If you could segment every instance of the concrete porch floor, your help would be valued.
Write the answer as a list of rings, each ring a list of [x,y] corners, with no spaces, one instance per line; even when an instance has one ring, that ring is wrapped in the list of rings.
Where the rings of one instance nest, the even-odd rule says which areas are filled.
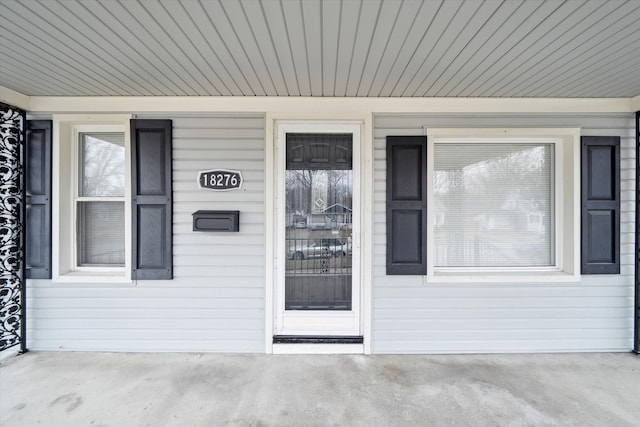
[[[2,361],[0,368],[0,426],[213,426],[218,425],[261,426],[265,425],[296,426],[322,425],[375,426],[422,425],[524,426],[536,425],[640,426],[640,358],[631,354],[444,355],[440,356],[377,355],[373,356],[298,356],[132,353],[32,352]]]

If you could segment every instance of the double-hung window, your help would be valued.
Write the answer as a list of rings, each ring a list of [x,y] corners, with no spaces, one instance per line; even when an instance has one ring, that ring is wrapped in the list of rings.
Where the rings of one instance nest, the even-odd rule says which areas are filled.
[[[130,116],[73,116],[62,115],[54,117],[53,184],[54,193],[53,206],[53,248],[53,279],[62,281],[83,282],[131,282],[131,193]]]
[[[75,150],[77,154],[75,200],[74,204],[75,230],[75,267],[80,270],[115,268],[124,268],[126,259],[125,248],[125,190],[127,186],[127,174],[125,148],[125,134],[123,130],[118,131],[117,127],[110,130],[94,126],[95,130],[80,127],[76,129],[77,146]]]
[[[51,180],[51,199],[45,195],[40,198],[51,203],[51,211],[45,206],[33,205],[27,233],[31,241],[31,258],[35,260],[52,260],[50,270],[47,262],[32,263],[31,278],[50,278],[58,282],[93,283],[130,283],[134,280],[171,280],[173,276],[172,227],[173,223],[172,158],[172,120],[133,119],[130,115],[106,115],[54,115],[49,127],[51,133],[50,144],[38,144],[43,138],[32,140],[32,146],[41,150],[31,150],[29,168],[34,180],[41,177],[43,181]],[[52,160],[49,173],[47,149]],[[39,125],[43,132],[47,130],[44,122]]]

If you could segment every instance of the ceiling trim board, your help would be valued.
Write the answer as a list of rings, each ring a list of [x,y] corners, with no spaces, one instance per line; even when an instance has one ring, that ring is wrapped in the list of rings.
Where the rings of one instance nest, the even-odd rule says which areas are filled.
[[[17,107],[26,111],[31,111],[30,97],[28,96],[0,85],[0,102]]]
[[[188,112],[286,112],[309,113],[332,112],[337,115],[344,113],[366,114],[371,113],[514,113],[623,113],[633,112],[631,98],[373,98],[341,97],[235,97],[231,96],[199,97],[44,97],[34,96],[28,98],[29,111],[47,113],[79,112],[97,113]],[[25,99],[19,98],[24,105]],[[19,97],[14,92],[13,97]]]

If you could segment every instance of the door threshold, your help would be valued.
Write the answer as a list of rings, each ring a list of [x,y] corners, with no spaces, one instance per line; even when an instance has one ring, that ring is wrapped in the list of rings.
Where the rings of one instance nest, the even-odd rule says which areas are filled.
[[[317,336],[301,335],[273,335],[273,354],[364,354],[363,336],[325,336],[321,335]]]
[[[337,336],[329,335],[331,336],[321,335],[314,336],[308,335],[273,335],[273,344],[363,344],[363,336]]]

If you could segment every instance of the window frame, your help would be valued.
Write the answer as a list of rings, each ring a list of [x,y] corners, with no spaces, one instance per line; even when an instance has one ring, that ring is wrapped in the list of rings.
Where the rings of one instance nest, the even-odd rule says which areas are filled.
[[[580,128],[428,128],[424,127],[424,131],[427,136],[427,209],[427,274],[424,278],[426,282],[458,281],[473,282],[518,282],[579,281],[580,271],[580,223],[581,219],[580,200]],[[488,143],[490,139],[497,143],[524,143],[528,142],[553,143],[554,149],[554,223],[555,265],[536,267],[434,267],[435,241],[434,243],[435,217],[428,207],[434,206],[434,193],[433,184],[435,161],[435,143],[444,143],[469,142],[473,139],[481,139]]]
[[[127,256],[127,241],[126,224],[127,218],[130,218],[130,206],[127,210],[127,200],[130,200],[131,186],[131,169],[130,165],[131,161],[128,155],[126,127],[118,125],[77,125],[73,127],[73,140],[74,142],[72,167],[73,203],[71,208],[73,229],[72,262],[72,270],[82,272],[103,272],[124,273],[125,269],[130,268],[126,263],[130,263],[130,257]],[[79,241],[80,236],[78,228],[79,220],[79,204],[82,202],[124,202],[124,206],[125,230],[123,230],[124,235],[125,253],[125,264],[121,266],[80,266]],[[121,133],[124,135],[125,143],[124,173],[125,177],[124,188],[124,194],[121,196],[80,196],[81,178],[81,170],[83,158],[81,154],[82,146],[81,138],[83,134],[90,134],[93,133]]]
[[[53,136],[53,198],[52,221],[54,227],[52,247],[52,278],[54,282],[110,283],[133,283],[131,279],[132,230],[131,217],[131,189],[132,175],[131,160],[130,115],[81,116],[71,115],[54,115]],[[78,266],[77,204],[79,199],[80,153],[80,134],[93,132],[116,132],[124,134],[125,150],[125,195],[117,199],[124,202],[124,216],[125,262],[124,266],[111,267],[105,266]]]

